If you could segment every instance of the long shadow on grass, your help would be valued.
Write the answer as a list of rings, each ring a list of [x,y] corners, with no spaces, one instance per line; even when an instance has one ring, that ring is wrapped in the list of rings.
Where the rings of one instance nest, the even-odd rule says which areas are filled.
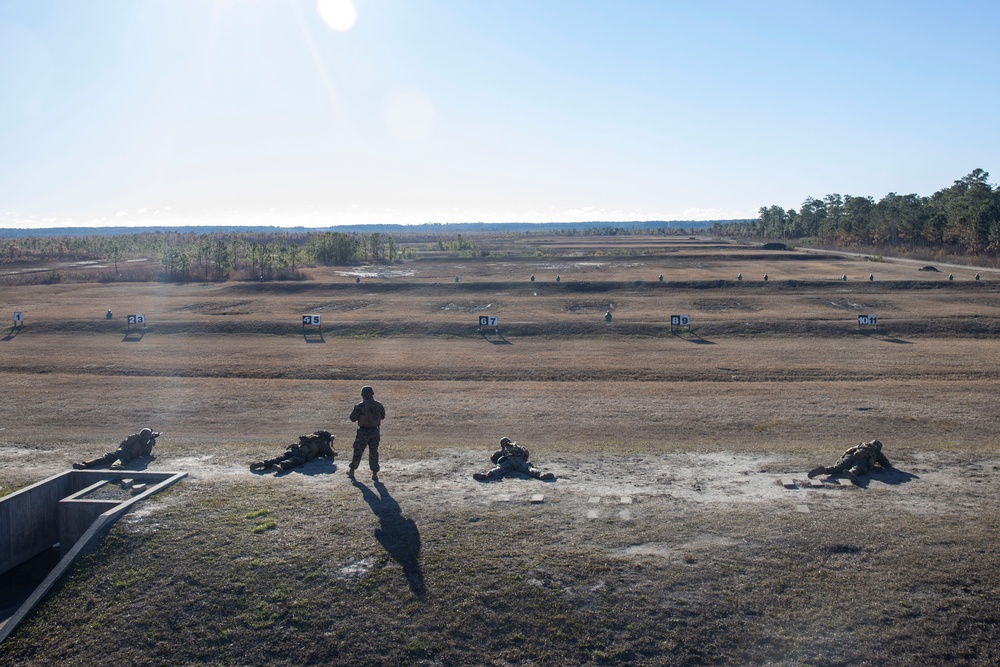
[[[678,331],[673,331],[673,335],[681,340],[692,343],[697,344],[711,345],[716,343],[702,337],[698,334],[694,332],[688,332],[688,336],[684,336]]]
[[[903,484],[915,479],[920,479],[918,475],[900,470],[894,467],[889,469],[878,469],[873,470],[867,475],[861,475],[855,484],[861,488],[867,488],[874,480],[888,485],[898,485]]]
[[[261,475],[273,473],[275,477],[287,475],[293,473],[311,476],[329,474],[336,474],[337,467],[333,460],[324,457],[315,459],[306,463],[301,466],[290,468],[281,472],[275,473],[273,468],[261,470],[252,470],[253,473]]]
[[[401,565],[411,590],[421,600],[425,593],[424,577],[419,561],[421,544],[419,531],[414,521],[403,516],[400,507],[382,482],[375,483],[378,495],[362,482],[354,481],[353,485],[361,491],[365,499],[380,522],[380,527],[373,532],[375,537],[391,557]]]
[[[12,326],[9,331],[8,335],[7,335],[1,340],[5,342],[13,340],[17,335],[23,331],[24,326],[20,327]]]
[[[875,470],[870,473],[870,479],[865,478],[861,478],[862,486],[868,487],[869,480],[874,480],[890,485],[898,485],[903,484],[915,479],[919,479],[918,475],[901,470],[894,467],[887,469]]]
[[[904,344],[906,345],[913,344],[912,342],[877,331],[873,332],[869,331],[862,331],[861,333],[867,337],[884,342],[898,344]]]
[[[481,337],[488,342],[494,345],[512,345],[512,343],[505,338],[499,331],[495,331],[496,338],[489,338],[485,331],[480,331]]]

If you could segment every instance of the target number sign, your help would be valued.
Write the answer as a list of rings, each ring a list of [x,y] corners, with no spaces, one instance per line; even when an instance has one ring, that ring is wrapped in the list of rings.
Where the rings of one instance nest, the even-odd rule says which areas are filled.
[[[691,320],[689,315],[672,315],[670,319],[671,319],[671,326],[690,326]]]
[[[145,325],[145,319],[144,315],[140,314],[131,314],[127,316],[127,321],[129,325],[135,324],[136,325]]]
[[[858,326],[867,325],[871,325],[878,326],[878,315],[858,315]]]
[[[307,314],[302,316],[302,322],[303,326],[312,325],[321,326],[321,315],[311,315]]]
[[[479,316],[479,327],[498,327],[498,316]]]
[[[15,323],[19,323],[23,322],[23,313],[20,311],[15,311],[13,314],[13,320]]]

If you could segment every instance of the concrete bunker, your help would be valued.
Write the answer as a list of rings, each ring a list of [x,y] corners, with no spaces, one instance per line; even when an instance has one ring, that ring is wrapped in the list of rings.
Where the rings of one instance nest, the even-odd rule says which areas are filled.
[[[58,551],[58,560],[44,578],[22,602],[23,595],[7,600],[8,605],[20,603],[7,619],[7,612],[0,616],[0,642],[4,641],[48,593],[53,586],[80,556],[99,542],[110,526],[136,503],[170,486],[187,475],[183,472],[168,472],[92,470],[72,470],[48,478],[0,499],[0,577],[20,567],[47,568]]]

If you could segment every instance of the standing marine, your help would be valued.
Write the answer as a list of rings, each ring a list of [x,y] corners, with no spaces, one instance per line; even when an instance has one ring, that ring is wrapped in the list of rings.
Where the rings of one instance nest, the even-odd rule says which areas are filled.
[[[822,474],[832,475],[842,473],[850,479],[853,483],[857,484],[860,476],[868,473],[877,465],[885,469],[892,468],[891,464],[882,451],[883,444],[877,440],[871,440],[850,448],[845,451],[836,465],[829,467],[821,466],[810,470],[807,474],[810,479]]]
[[[347,474],[352,480],[366,448],[368,449],[369,466],[372,473],[372,479],[377,482],[380,468],[379,461],[378,448],[380,441],[380,425],[386,416],[384,405],[375,399],[373,387],[365,385],[361,390],[362,402],[355,405],[350,415],[350,420],[358,424],[355,440],[353,444],[353,456]]]
[[[138,433],[132,434],[123,439],[116,450],[108,452],[97,458],[81,462],[73,463],[73,469],[86,469],[111,464],[110,469],[121,469],[132,460],[150,456],[152,449],[161,433],[155,432],[148,428],[144,428]]]
[[[273,467],[277,473],[299,466],[320,457],[327,457],[332,460],[336,457],[336,453],[331,446],[336,436],[324,430],[319,430],[311,434],[299,436],[299,442],[288,446],[282,455],[274,458],[251,463],[249,468],[253,471],[267,470]]]
[[[498,479],[515,472],[523,473],[540,480],[551,480],[555,478],[554,474],[550,472],[543,473],[529,461],[530,453],[525,447],[519,445],[506,436],[500,439],[500,448],[491,457],[491,461],[496,466],[485,473],[474,473],[473,478],[479,481]]]

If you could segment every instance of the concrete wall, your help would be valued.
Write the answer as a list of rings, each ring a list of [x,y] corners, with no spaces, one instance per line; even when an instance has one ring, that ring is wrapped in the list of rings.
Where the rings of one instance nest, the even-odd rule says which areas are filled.
[[[63,499],[58,502],[58,526],[59,540],[63,553],[67,552],[91,526],[100,515],[121,505],[124,500],[112,500],[84,499],[80,498],[95,489],[105,485],[107,480],[101,480]]]
[[[65,542],[60,539],[62,558],[31,596],[7,622],[0,623],[0,643],[6,640],[47,594],[55,584],[85,551],[95,548],[104,534],[115,521],[133,505],[170,486],[187,475],[182,472],[166,472],[100,471],[69,471],[0,499],[0,540],[10,535],[18,538],[19,543],[29,543],[25,536],[37,533],[45,537],[35,541],[50,549],[60,531],[60,520],[64,515],[68,531],[75,532],[82,529],[83,533],[71,543],[72,534],[67,533]],[[109,481],[117,482],[128,478],[150,485],[146,490],[125,501],[76,498]],[[12,567],[41,552],[39,550],[16,562],[14,556],[10,559]],[[26,526],[36,521],[40,527],[33,528]],[[19,553],[27,553],[31,549],[23,548]],[[87,524],[87,517],[96,517]],[[0,552],[6,548],[0,544]]]
[[[72,492],[70,484],[71,473],[67,472],[44,480],[0,499],[0,574],[43,552],[59,541],[58,516],[58,501]]]
[[[59,541],[64,554],[100,514],[125,501],[79,500],[71,504],[80,506],[60,511],[60,503],[103,483],[129,478],[139,483],[158,483],[176,473],[139,471],[73,470],[49,478],[0,499],[0,574],[43,552]],[[69,522],[64,538],[61,524],[64,520]]]

